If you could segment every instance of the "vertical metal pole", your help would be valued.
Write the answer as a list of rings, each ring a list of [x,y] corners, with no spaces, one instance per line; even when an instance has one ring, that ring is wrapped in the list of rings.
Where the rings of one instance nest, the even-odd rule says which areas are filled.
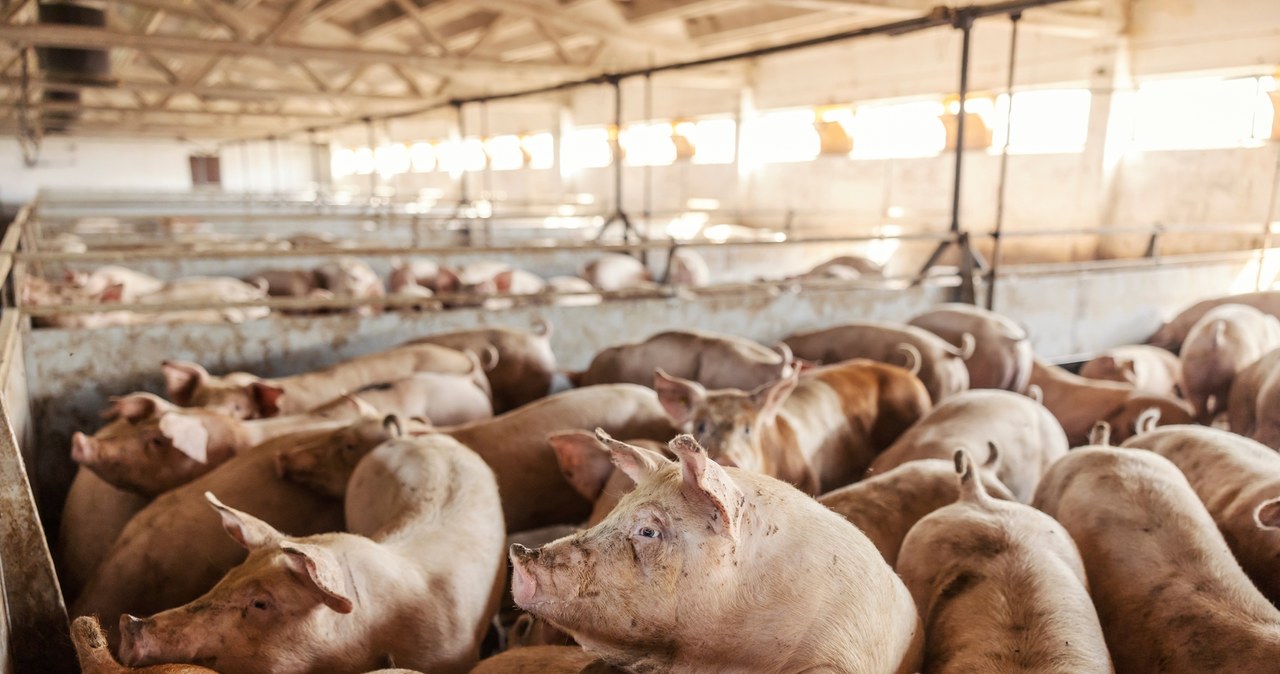
[[[623,160],[621,148],[622,105],[621,80],[615,77],[611,79],[614,91],[614,124],[615,136],[614,179],[615,217],[621,217],[624,212],[623,201]],[[624,242],[630,243],[630,229],[624,220],[623,227]]]
[[[1011,36],[1006,87],[1007,106],[1006,113],[1004,143],[1002,148],[997,193],[997,197],[993,239],[992,259],[987,281],[985,306],[989,310],[994,310],[994,295],[1000,260],[1002,239],[1002,231],[1005,209],[1011,124],[1014,102],[1014,94],[1013,89],[1015,78],[1016,54],[1019,22],[1021,18],[1021,12],[1015,12],[1010,15]]]
[[[651,163],[646,163],[644,170],[644,194],[643,213],[646,232],[652,234],[652,217],[653,213],[652,206],[652,171],[653,167]],[[645,107],[644,114],[646,123],[652,125],[654,121],[652,105],[652,73],[646,72],[645,77]]]
[[[319,192],[322,183],[321,178],[322,172],[317,152],[316,135],[316,131],[313,127],[307,130],[308,144],[308,152],[310,167],[311,178],[317,192]]]
[[[369,174],[369,198],[371,202],[374,199],[376,194],[378,168],[376,160],[376,136],[371,117],[364,117],[362,120],[366,127],[367,141],[373,163],[372,169]]]
[[[240,143],[240,153],[242,168],[242,176],[243,192],[245,196],[246,210],[247,211],[252,182],[250,175],[251,166],[248,151],[248,141],[244,141]]]
[[[1280,154],[1278,154],[1272,181],[1272,189],[1267,212],[1264,222],[1263,251],[1259,260],[1258,271],[1255,286],[1257,290],[1262,291],[1262,275],[1267,258],[1267,254],[1272,245],[1273,240],[1272,225],[1277,215],[1277,206],[1280,201]]]
[[[461,101],[455,101],[453,104],[455,109],[456,123],[458,134],[457,144],[458,160],[461,161],[462,157],[462,149],[464,145],[466,137],[466,131],[464,109],[463,105]],[[459,209],[464,205],[470,205],[470,200],[469,187],[467,176],[468,172],[460,167],[459,174]]]
[[[961,257],[961,301],[975,302],[972,272],[974,259],[967,236],[962,235],[960,224],[962,173],[965,143],[965,105],[967,100],[970,59],[970,47],[973,22],[972,16],[963,12],[957,18],[957,27],[962,31],[962,43],[956,142],[950,232],[955,236]]]
[[[280,185],[278,146],[277,138],[271,135],[269,138],[271,150],[272,182],[272,187],[273,199],[279,196],[281,190]]]
[[[492,170],[491,161],[486,148],[485,153],[485,163],[483,177],[483,192],[484,198],[492,201]],[[490,130],[490,108],[488,102],[481,101],[480,135],[482,144],[489,138]]]

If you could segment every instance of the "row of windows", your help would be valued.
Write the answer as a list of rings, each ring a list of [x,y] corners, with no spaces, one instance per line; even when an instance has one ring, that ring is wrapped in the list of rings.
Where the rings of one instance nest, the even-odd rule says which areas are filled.
[[[905,102],[768,111],[743,122],[740,140],[734,119],[726,117],[633,123],[616,132],[611,126],[575,127],[561,139],[560,160],[569,171],[610,166],[616,153],[629,166],[665,166],[684,159],[696,164],[728,164],[734,162],[740,142],[744,165],[810,161],[823,154],[846,155],[854,159],[933,157],[953,146],[958,101],[925,100]],[[1270,137],[1276,114],[1273,102],[1276,83],[1272,77],[1154,81],[1142,84],[1134,93],[1118,94],[1114,109],[1121,123],[1127,123],[1133,148],[1152,150],[1251,146]],[[1011,153],[1032,154],[1081,152],[1087,140],[1092,96],[1085,88],[1016,92],[1011,118],[1008,95],[971,97],[966,103],[966,147],[998,152],[1007,142]],[[377,148],[338,148],[332,156],[334,177],[378,173],[385,176],[436,171],[454,173],[485,170],[550,169],[556,164],[555,139],[550,132],[410,144],[386,144]]]

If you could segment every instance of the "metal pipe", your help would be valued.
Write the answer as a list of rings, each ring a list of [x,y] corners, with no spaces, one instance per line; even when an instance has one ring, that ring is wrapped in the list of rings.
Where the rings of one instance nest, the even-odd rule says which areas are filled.
[[[1020,11],[1010,14],[1011,39],[1010,43],[1006,87],[1007,106],[1005,124],[1005,137],[1002,149],[999,172],[994,230],[991,235],[993,240],[993,245],[991,264],[987,280],[986,295],[986,309],[994,311],[994,298],[1001,253],[1001,243],[1006,201],[1008,165],[1012,116],[1014,103],[1014,87],[1019,20],[1022,15]]]
[[[272,194],[277,195],[281,193],[280,184],[279,162],[278,149],[278,139],[273,136],[270,139],[272,175]]]
[[[1258,271],[1255,286],[1256,290],[1262,291],[1262,276],[1268,252],[1271,248],[1273,236],[1272,225],[1276,218],[1277,205],[1280,200],[1280,152],[1278,152],[1272,180],[1272,188],[1267,213],[1265,217],[1264,225],[1263,249],[1258,264]]]
[[[492,187],[492,163],[487,151],[484,152],[486,156],[483,177],[484,198],[491,200],[493,192]],[[487,102],[481,102],[480,131],[481,142],[489,138],[490,131],[490,107]]]
[[[370,155],[373,165],[369,174],[369,197],[371,201],[375,197],[377,190],[377,178],[378,170],[376,159],[376,136],[371,117],[364,117],[363,121],[366,127],[366,132],[368,145],[371,155]]]
[[[646,233],[651,235],[652,201],[652,171],[653,167],[651,162],[646,162],[644,169],[644,190],[643,213],[645,223]],[[652,75],[646,73],[644,83],[644,116],[647,123],[652,124],[654,120],[652,106]]]
[[[455,118],[458,135],[456,151],[457,153],[456,160],[461,162],[463,157],[462,150],[465,144],[466,136],[466,130],[464,108],[464,101],[456,100],[451,103],[455,110]],[[469,205],[471,201],[469,192],[468,171],[459,169],[459,205]]]
[[[960,233],[960,217],[963,161],[965,140],[966,116],[965,106],[967,99],[970,64],[970,56],[972,20],[967,18],[961,18],[958,26],[962,34],[961,61],[960,67],[956,135],[955,161],[953,175],[950,229],[952,233]]]
[[[623,112],[622,107],[621,80],[615,78],[612,82],[614,97],[614,121],[615,153],[613,158],[615,214],[620,215],[624,213],[623,196],[623,153],[621,145],[621,136]],[[630,242],[630,229],[623,221],[623,242]]]

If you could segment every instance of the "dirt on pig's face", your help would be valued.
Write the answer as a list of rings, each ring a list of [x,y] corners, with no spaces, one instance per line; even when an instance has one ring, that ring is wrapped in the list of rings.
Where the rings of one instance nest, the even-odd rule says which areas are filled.
[[[704,611],[715,612],[718,598],[727,595],[738,567],[736,541],[718,522],[718,516],[704,504],[690,500],[682,490],[679,466],[670,465],[624,498],[610,515],[596,527],[552,543],[537,550],[517,549],[513,552],[513,594],[518,606],[552,623],[598,653],[609,653],[609,645],[623,643],[661,658],[675,651],[679,631],[703,623],[697,616]]]

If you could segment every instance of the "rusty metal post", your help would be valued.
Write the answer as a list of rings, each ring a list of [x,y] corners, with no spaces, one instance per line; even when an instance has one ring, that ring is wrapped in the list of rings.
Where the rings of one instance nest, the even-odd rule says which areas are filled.
[[[1011,36],[1006,87],[1007,104],[1005,126],[1005,141],[1001,152],[994,229],[992,235],[992,257],[987,277],[986,298],[985,306],[989,310],[994,310],[994,298],[1001,252],[1002,234],[1006,202],[1008,165],[1012,114],[1014,107],[1014,87],[1019,20],[1022,16],[1021,12],[1010,13]]]

